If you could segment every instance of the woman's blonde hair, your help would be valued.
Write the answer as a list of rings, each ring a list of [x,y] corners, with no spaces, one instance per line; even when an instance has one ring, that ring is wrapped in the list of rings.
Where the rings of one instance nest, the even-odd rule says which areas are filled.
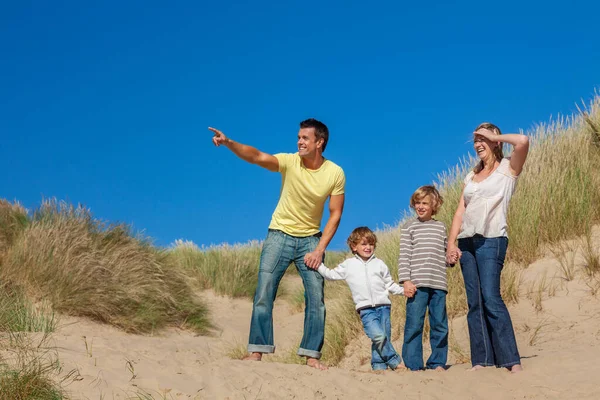
[[[501,130],[495,125],[491,123],[485,122],[477,126],[475,132],[481,129],[485,129],[491,131],[495,134],[500,135],[502,134]],[[497,161],[501,161],[503,158],[503,149],[502,144],[499,144],[494,148],[493,153]],[[482,159],[474,168],[473,172],[477,174],[484,169],[484,163]]]
[[[432,211],[432,215],[436,214],[443,203],[443,198],[440,194],[438,190],[432,185],[420,186],[411,196],[410,203],[410,207],[414,209],[415,207],[415,203],[420,200],[429,195],[431,202]]]
[[[352,252],[352,246],[356,246],[362,239],[366,239],[369,244],[376,246],[377,238],[373,231],[366,227],[359,227],[354,229],[348,238],[347,243]]]

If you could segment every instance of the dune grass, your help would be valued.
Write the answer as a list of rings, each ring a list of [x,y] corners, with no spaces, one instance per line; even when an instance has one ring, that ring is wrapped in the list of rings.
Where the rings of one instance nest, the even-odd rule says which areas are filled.
[[[200,248],[193,243],[178,240],[168,251],[168,256],[189,275],[195,278],[201,289],[211,288],[218,294],[233,297],[241,297],[252,298],[256,287],[258,277],[257,273],[261,247],[260,242],[252,242],[245,244],[212,246],[207,248]]]
[[[64,381],[59,381],[58,377],[61,371],[61,367],[54,350],[48,346],[49,336],[45,333],[37,336],[19,332],[5,332],[0,335],[0,381],[0,398],[15,400],[62,400],[67,398],[61,385]],[[72,375],[67,374],[67,378]]]
[[[24,294],[21,289],[5,284],[0,285],[0,332],[39,332],[50,333],[55,330],[57,323],[57,317],[47,302],[43,302],[38,304],[33,304]]]
[[[191,328],[199,332],[206,332],[210,327],[207,309],[193,292],[189,279],[180,268],[170,262],[165,251],[159,250],[142,238],[132,236],[126,225],[106,225],[93,218],[89,210],[52,200],[44,202],[26,223],[19,225],[20,232],[9,235],[9,243],[2,255],[1,280],[22,288],[31,297],[48,301],[56,312],[77,316],[83,316],[119,327],[129,332],[146,333],[171,325]]]

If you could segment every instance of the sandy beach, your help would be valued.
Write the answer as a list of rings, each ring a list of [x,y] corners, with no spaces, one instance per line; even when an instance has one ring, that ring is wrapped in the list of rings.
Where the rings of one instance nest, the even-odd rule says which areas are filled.
[[[369,357],[370,341],[362,334],[346,348],[347,357],[337,366],[321,372],[302,365],[271,362],[267,355],[263,362],[251,362],[232,359],[227,353],[246,342],[252,305],[250,301],[216,296],[210,291],[202,292],[203,298],[211,304],[213,318],[219,330],[211,337],[198,336],[183,330],[171,329],[152,336],[131,335],[109,326],[70,317],[62,317],[58,331],[51,337],[51,345],[57,349],[63,375],[72,374],[65,382],[66,391],[75,399],[114,399],[141,398],[150,395],[158,399],[314,399],[371,398],[393,397],[411,399],[556,399],[561,398],[600,399],[600,365],[596,362],[600,354],[600,301],[592,292],[581,272],[570,283],[560,277],[558,261],[548,252],[547,256],[530,265],[521,276],[521,291],[519,303],[510,308],[525,371],[519,374],[511,374],[503,369],[492,368],[471,372],[461,353],[468,355],[468,339],[465,316],[451,321],[452,335],[449,368],[446,372],[386,372],[380,375],[370,372]],[[299,343],[304,313],[291,310],[286,301],[277,301],[274,315],[277,352],[288,351]],[[553,296],[544,295],[539,312],[528,294],[545,275]],[[581,255],[575,254],[576,265],[582,262]],[[402,347],[400,339],[393,343],[398,350]]]

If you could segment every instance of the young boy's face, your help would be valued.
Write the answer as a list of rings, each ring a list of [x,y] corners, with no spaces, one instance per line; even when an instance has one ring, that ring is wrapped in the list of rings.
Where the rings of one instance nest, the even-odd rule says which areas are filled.
[[[425,196],[415,201],[414,208],[418,217],[422,221],[426,221],[431,220],[433,213],[433,209],[431,200],[429,196]]]
[[[351,248],[354,253],[359,255],[362,259],[366,261],[367,260],[371,257],[374,251],[375,247],[375,245],[368,242],[367,238],[362,238],[360,242],[357,243],[352,245]]]

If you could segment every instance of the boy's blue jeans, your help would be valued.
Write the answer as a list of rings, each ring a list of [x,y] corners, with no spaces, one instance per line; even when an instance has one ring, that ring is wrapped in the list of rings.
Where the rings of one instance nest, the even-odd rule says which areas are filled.
[[[273,320],[272,315],[273,305],[280,281],[289,266],[293,261],[303,281],[305,292],[305,305],[304,332],[297,355],[320,359],[324,338],[325,313],[324,294],[324,278],[315,270],[309,269],[304,262],[304,256],[308,253],[314,251],[320,239],[316,236],[304,237],[294,237],[277,230],[270,230],[264,243],[261,254],[258,281],[254,299],[249,338],[248,352],[273,353],[275,349],[273,337]]]
[[[469,310],[467,318],[470,339],[471,357],[472,365],[508,367],[521,363],[510,315],[500,293],[500,279],[508,244],[508,237],[487,238],[477,235],[471,238],[459,239],[458,246],[462,253],[460,262],[465,285]]]
[[[386,370],[388,366],[392,369],[396,369],[401,362],[401,359],[394,348],[391,342],[390,306],[378,306],[376,307],[363,309],[359,311],[360,316],[365,333],[372,340],[372,357],[371,364],[373,370]]]
[[[444,290],[420,287],[412,298],[407,298],[406,313],[406,319],[402,352],[402,356],[406,367],[411,370],[421,370],[424,368],[423,361],[423,347],[422,338],[426,311],[429,310],[430,333],[430,343],[432,352],[426,363],[427,369],[434,369],[438,367],[445,367],[447,361],[448,345],[448,327],[446,307],[446,293]]]

